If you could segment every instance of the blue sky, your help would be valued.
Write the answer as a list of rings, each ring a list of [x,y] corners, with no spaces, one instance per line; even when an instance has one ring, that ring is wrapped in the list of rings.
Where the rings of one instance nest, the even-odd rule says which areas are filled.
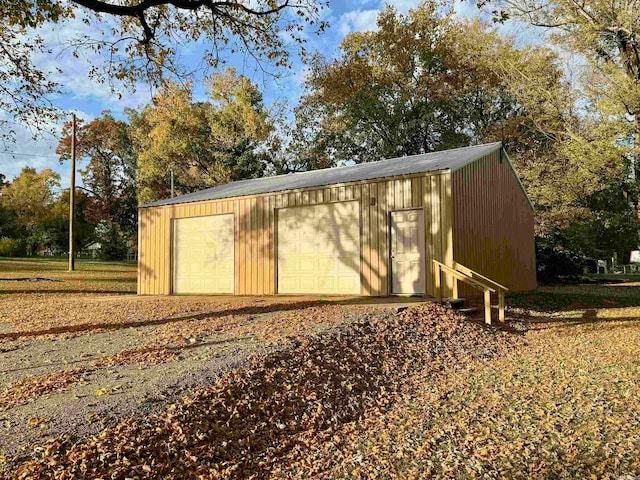
[[[98,116],[105,110],[111,110],[117,117],[127,107],[139,107],[151,101],[152,91],[140,82],[135,92],[125,91],[121,98],[111,92],[108,87],[89,80],[87,76],[90,66],[101,61],[98,57],[87,57],[79,60],[74,58],[69,50],[64,48],[65,43],[79,33],[86,33],[86,27],[80,18],[44,33],[45,40],[52,49],[52,54],[35,56],[34,60],[37,65],[52,72],[58,66],[63,72],[51,74],[63,87],[64,93],[54,99],[55,105],[67,113],[76,112],[79,117],[89,120]],[[334,0],[321,14],[331,25],[321,36],[309,35],[306,47],[309,51],[319,51],[329,57],[337,56],[339,44],[346,34],[355,31],[365,31],[375,29],[377,16],[387,3],[392,5],[403,14],[420,3],[416,0],[366,0],[341,1]],[[0,145],[0,172],[10,179],[16,176],[25,165],[39,169],[50,167],[62,174],[62,187],[68,187],[69,166],[59,164],[55,152],[62,122],[48,125],[48,131],[32,141],[32,132],[20,125],[12,124],[17,133],[17,140],[15,144]],[[267,106],[285,101],[294,106],[301,93],[305,74],[305,66],[296,58],[292,71],[277,81],[264,75],[254,64],[239,54],[229,58],[229,63],[253,80],[262,89]],[[541,38],[522,25],[511,22],[499,28],[505,33],[516,35],[520,43],[531,43]],[[467,18],[479,16],[489,19],[486,15],[479,12],[474,3],[467,0],[457,0],[455,4],[456,15]],[[197,44],[186,48],[184,55],[189,60],[197,61],[200,48]],[[202,96],[205,91],[196,84],[195,93]]]

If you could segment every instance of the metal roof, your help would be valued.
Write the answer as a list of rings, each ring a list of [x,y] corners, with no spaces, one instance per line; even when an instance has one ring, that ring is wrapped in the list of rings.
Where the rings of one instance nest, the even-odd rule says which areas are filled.
[[[456,170],[503,147],[500,141],[493,143],[453,149],[425,154],[421,154],[347,166],[330,168],[276,176],[237,181],[196,192],[162,200],[143,205],[143,207],[151,207],[253,195],[364,180],[447,170]]]

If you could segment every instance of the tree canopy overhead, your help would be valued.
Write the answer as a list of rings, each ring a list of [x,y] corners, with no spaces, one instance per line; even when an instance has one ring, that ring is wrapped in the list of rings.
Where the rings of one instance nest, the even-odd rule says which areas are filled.
[[[34,56],[39,53],[52,54],[51,46],[46,43],[44,33],[47,29],[56,28],[73,19],[83,20],[86,30],[68,44],[76,58],[87,52],[102,56],[103,62],[90,65],[89,75],[96,81],[133,87],[137,81],[146,81],[158,86],[165,77],[188,77],[194,69],[182,63],[180,49],[184,44],[199,43],[202,47],[201,66],[215,68],[226,61],[221,52],[240,52],[253,58],[260,66],[291,67],[291,55],[296,52],[304,54],[305,29],[309,24],[317,33],[325,29],[325,23],[318,18],[323,5],[315,0],[257,0],[249,2],[238,0],[223,1],[215,0],[18,0],[10,2],[0,2],[0,18],[3,26],[0,33],[0,109],[25,124],[38,128],[54,115],[55,109],[50,99],[61,87],[51,79],[51,75],[34,62]],[[12,132],[6,128],[2,132],[5,138],[12,138]]]

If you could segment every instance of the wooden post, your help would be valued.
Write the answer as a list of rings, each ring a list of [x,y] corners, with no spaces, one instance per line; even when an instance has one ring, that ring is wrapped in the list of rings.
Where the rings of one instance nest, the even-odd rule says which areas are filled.
[[[503,289],[499,289],[498,293],[499,303],[499,321],[502,323],[506,322],[505,321],[505,292]]]
[[[458,293],[458,279],[455,277],[453,277],[453,281],[452,296],[453,299],[457,299],[459,298]]]
[[[439,303],[442,303],[441,276],[441,270],[440,266],[441,265],[435,264],[435,282],[436,298]]]
[[[484,293],[484,302],[485,318],[485,322],[486,324],[491,325],[491,305],[490,290],[485,288]]]
[[[75,271],[74,233],[75,201],[75,181],[76,159],[76,117],[74,112],[72,115],[72,131],[71,154],[71,165],[70,188],[69,202],[70,206],[69,211],[69,271]]]

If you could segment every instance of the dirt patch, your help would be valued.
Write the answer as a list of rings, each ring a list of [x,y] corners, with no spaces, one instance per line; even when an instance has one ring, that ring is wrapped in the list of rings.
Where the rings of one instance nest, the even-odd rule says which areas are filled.
[[[148,414],[169,402],[176,400],[193,388],[208,384],[223,372],[240,365],[252,354],[262,351],[265,347],[251,338],[230,338],[222,336],[211,336],[191,348],[180,353],[176,360],[153,365],[144,364],[112,365],[96,367],[91,365],[91,358],[87,359],[88,365],[76,381],[62,391],[57,391],[28,399],[25,404],[15,406],[0,415],[0,450],[3,455],[10,455],[25,449],[33,442],[39,442],[46,438],[64,433],[80,437],[97,433],[104,427],[124,418]],[[46,417],[52,419],[36,429],[28,424],[32,417]]]

